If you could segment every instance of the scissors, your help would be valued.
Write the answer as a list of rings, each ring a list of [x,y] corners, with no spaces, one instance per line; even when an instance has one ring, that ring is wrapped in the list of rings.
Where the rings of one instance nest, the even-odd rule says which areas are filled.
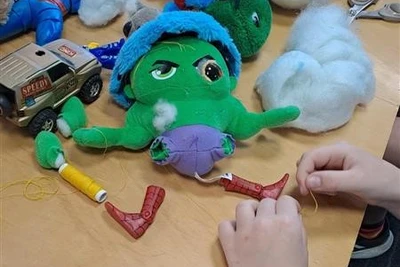
[[[380,0],[348,0],[348,3],[352,6],[349,10],[349,23],[353,22],[355,19],[362,18],[384,19],[385,21],[400,22],[400,3],[385,4],[384,7],[378,10],[367,12],[369,11],[363,11],[371,5],[375,4]]]

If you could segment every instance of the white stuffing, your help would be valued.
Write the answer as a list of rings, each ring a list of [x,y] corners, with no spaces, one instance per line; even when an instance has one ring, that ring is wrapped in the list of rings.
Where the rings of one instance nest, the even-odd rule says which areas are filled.
[[[62,165],[66,163],[65,160],[65,159],[62,153],[58,154],[58,155],[53,165],[54,168],[59,169]]]
[[[79,17],[84,24],[88,26],[102,26],[106,24],[117,16],[127,11],[133,12],[136,8],[136,0],[81,0],[80,7],[78,11]]]
[[[297,120],[288,123],[284,126],[299,128],[314,133],[326,131],[340,127],[351,119],[355,107],[359,104],[366,104],[373,99],[375,91],[375,80],[372,63],[364,50],[360,41],[350,28],[346,11],[334,5],[326,6],[309,6],[302,12],[295,22],[286,46],[285,53],[281,56],[263,73],[257,78],[256,89],[261,96],[264,109],[269,109],[293,105],[298,106],[302,112]]]
[[[57,122],[57,127],[59,131],[65,138],[69,138],[72,134],[71,129],[67,122],[61,117],[59,118],[58,118],[56,122]]]
[[[310,2],[310,0],[272,0],[273,3],[287,9],[300,9],[306,7]]]
[[[155,115],[153,119],[153,125],[160,133],[165,131],[176,119],[177,114],[177,110],[175,106],[171,104],[164,100],[160,99],[154,106],[153,108]]]
[[[125,6],[125,10],[124,10],[128,15],[136,13],[139,9],[144,7],[139,1],[133,0],[125,0],[126,2]]]

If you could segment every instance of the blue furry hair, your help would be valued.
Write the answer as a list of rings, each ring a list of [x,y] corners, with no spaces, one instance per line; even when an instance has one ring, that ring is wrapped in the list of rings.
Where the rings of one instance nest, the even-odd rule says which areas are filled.
[[[215,1],[216,0],[186,0],[186,6],[192,7],[196,7],[201,9],[206,7],[211,4],[211,3]]]
[[[156,19],[145,24],[141,27],[128,38],[120,51],[113,70],[110,83],[110,93],[116,102],[125,108],[129,108],[134,102],[126,96],[124,92],[124,88],[126,76],[130,73],[139,59],[151,49],[153,44],[167,35],[190,35],[206,41],[216,46],[224,57],[230,72],[231,76],[239,77],[241,64],[241,57],[237,49],[227,31],[209,15],[202,12],[182,11],[173,11],[160,14]]]

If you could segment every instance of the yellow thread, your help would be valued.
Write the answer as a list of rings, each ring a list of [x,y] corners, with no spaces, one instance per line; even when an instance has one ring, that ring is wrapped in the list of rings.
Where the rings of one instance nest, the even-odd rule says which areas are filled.
[[[121,168],[124,172],[125,175],[124,182],[123,186],[119,189],[115,195],[116,196],[120,194],[125,188],[127,186],[127,182],[128,176],[126,169],[123,167],[121,162],[119,162]],[[100,133],[103,137],[105,142],[105,148],[103,152],[103,156],[105,157],[108,146],[108,143],[106,135],[100,130],[99,129],[94,127],[93,129],[94,129]],[[98,180],[100,180],[105,181],[105,180],[98,178]]]
[[[0,185],[0,193],[7,189],[11,187],[19,185],[23,185],[24,187],[22,196],[30,200],[41,200],[48,196],[52,196],[56,195],[59,191],[59,185],[57,182],[55,177],[44,176],[38,177],[27,180],[20,180],[7,183]],[[50,187],[54,190],[46,190],[46,184],[44,184],[45,181],[53,183]],[[20,194],[8,195],[4,196],[2,194],[1,198],[4,198],[16,196],[21,196]],[[32,188],[37,190],[32,191]]]
[[[315,204],[315,206],[313,214],[316,214],[318,210],[319,206],[318,202],[315,196],[311,190],[310,189],[310,194],[312,197]]]
[[[314,210],[312,214],[315,215],[317,212],[319,208],[319,205],[317,200],[313,192],[310,190],[309,192],[314,202],[315,206]],[[304,215],[310,215],[306,213],[305,213],[303,208],[302,208],[300,213]]]
[[[161,165],[165,171],[169,174],[175,179],[180,179],[176,173],[177,172],[173,172],[169,169],[169,165]],[[144,154],[149,157],[151,161],[153,160],[151,156],[151,154],[149,150],[147,153]]]
[[[97,131],[103,136],[105,143],[105,148],[103,152],[103,153],[104,158],[108,147],[108,144],[107,139],[105,135],[102,131],[97,128],[93,127],[95,128],[91,128]]]
[[[60,193],[59,189],[59,183],[57,177],[47,176],[42,176],[40,177],[36,177],[31,179],[23,180],[19,180],[12,182],[6,183],[0,186],[0,192],[2,192],[9,188],[20,185],[24,186],[22,194],[13,194],[5,195],[1,194],[0,199],[3,199],[13,197],[20,197],[22,196],[29,200],[42,200],[47,197],[51,197],[55,195],[67,195],[76,193],[78,190],[66,193]],[[54,190],[51,191],[46,189],[48,186],[49,187]],[[49,183],[47,184],[41,183],[41,181],[45,181]],[[36,191],[32,192],[32,188],[36,188]]]
[[[76,188],[93,200],[94,200],[100,203],[104,201],[107,197],[107,193],[101,186],[88,176],[87,176],[74,167],[66,163],[60,167],[59,172],[62,177]]]
[[[108,196],[112,196],[115,197],[117,196],[126,188],[129,175],[128,174],[127,170],[123,167],[121,162],[119,161],[120,166],[123,171],[124,175],[123,184],[121,187],[121,188],[114,192],[108,192]],[[97,178],[97,180],[105,182],[107,182],[106,180],[99,178]]]
[[[120,166],[124,173],[124,183],[122,187],[120,189],[115,195],[116,196],[118,196],[126,187],[127,186],[128,174],[127,170],[123,167],[121,162],[119,161]]]

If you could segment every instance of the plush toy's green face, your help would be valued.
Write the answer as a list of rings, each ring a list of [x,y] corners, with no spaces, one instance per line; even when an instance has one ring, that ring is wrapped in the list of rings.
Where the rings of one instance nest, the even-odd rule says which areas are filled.
[[[211,5],[204,10],[207,13],[214,17],[222,25],[227,28],[243,58],[247,58],[255,55],[260,49],[265,42],[270,32],[272,19],[272,11],[268,0],[215,0]]]
[[[219,99],[226,97],[236,85],[236,78],[230,76],[228,68],[222,55],[216,47],[209,43],[193,37],[178,37],[159,42],[153,46],[151,50],[140,59],[130,74],[130,81],[131,85],[125,89],[126,94],[145,104],[151,105],[156,103],[160,98],[169,101],[177,101]]]

